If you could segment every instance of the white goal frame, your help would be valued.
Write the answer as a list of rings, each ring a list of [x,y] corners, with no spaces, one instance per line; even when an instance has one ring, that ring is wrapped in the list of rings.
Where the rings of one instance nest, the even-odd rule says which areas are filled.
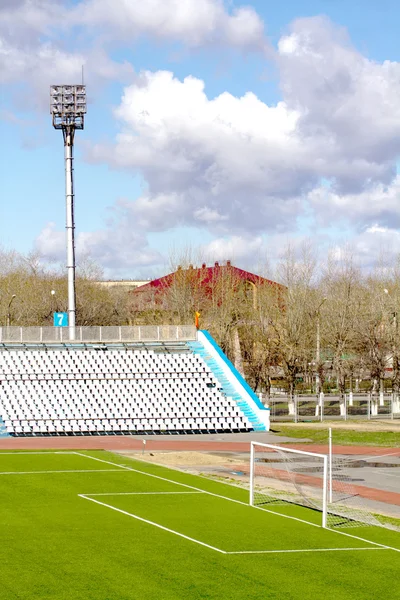
[[[250,497],[249,502],[251,506],[255,506],[254,501],[255,471],[254,467],[255,465],[255,447],[259,447],[281,452],[290,453],[297,455],[309,456],[323,460],[322,492],[322,527],[327,529],[327,513],[328,504],[327,500],[328,488],[328,457],[327,455],[289,448],[286,447],[252,441],[250,449]],[[277,490],[277,497],[279,496],[279,492]]]

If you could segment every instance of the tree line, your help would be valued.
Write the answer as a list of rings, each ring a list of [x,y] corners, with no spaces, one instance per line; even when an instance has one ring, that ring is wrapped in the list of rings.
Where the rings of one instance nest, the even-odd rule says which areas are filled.
[[[292,397],[300,386],[307,387],[317,394],[332,379],[342,397],[351,386],[356,390],[359,382],[364,381],[373,393],[389,382],[393,392],[400,393],[400,334],[399,330],[400,282],[400,259],[393,260],[391,264],[378,260],[375,268],[366,273],[358,266],[349,251],[330,255],[323,264],[317,261],[309,244],[304,244],[299,252],[288,246],[275,270],[265,265],[257,271],[279,285],[249,283],[236,276],[235,270],[222,265],[217,275],[205,284],[196,268],[191,268],[192,256],[178,256],[169,269],[176,274],[165,288],[148,294],[128,293],[122,288],[100,286],[101,270],[89,260],[83,261],[77,273],[76,289],[77,325],[125,325],[194,324],[194,312],[200,312],[200,327],[208,330],[254,389],[268,396],[274,383],[281,382]],[[24,256],[15,252],[1,250],[0,255],[0,325],[52,326],[53,312],[67,310],[67,285],[65,273],[44,267],[35,254]]]

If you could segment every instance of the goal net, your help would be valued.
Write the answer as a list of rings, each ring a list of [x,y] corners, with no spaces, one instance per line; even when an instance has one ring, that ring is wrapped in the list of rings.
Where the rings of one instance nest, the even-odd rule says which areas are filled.
[[[321,512],[321,523],[323,527],[358,527],[367,525],[378,526],[399,530],[398,526],[380,514],[388,510],[388,505],[381,507],[360,480],[359,469],[359,461],[343,457],[337,457],[330,452],[328,456],[320,454],[267,444],[251,442],[250,484],[250,504],[278,512],[282,511],[283,506],[299,505]],[[290,509],[286,508],[285,512],[290,515]],[[390,517],[390,511],[385,514]]]
[[[368,486],[368,481],[366,483],[364,470],[369,468],[367,460],[336,456],[330,452],[328,460],[328,488],[327,495],[328,525],[332,527],[344,527],[365,525],[378,526],[400,531],[400,527],[395,524],[394,518],[399,522],[400,516],[399,508],[386,502],[382,503],[377,499],[374,489]],[[379,471],[376,477],[380,476]]]
[[[328,473],[328,459],[325,455],[267,444],[251,442],[250,484],[250,505],[272,509],[280,505],[300,505],[321,512],[321,526],[327,527],[327,495]]]

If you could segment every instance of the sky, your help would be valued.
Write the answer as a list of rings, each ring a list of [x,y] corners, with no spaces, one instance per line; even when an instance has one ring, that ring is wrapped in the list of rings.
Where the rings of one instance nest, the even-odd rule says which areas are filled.
[[[53,129],[49,112],[49,85],[81,83],[83,65],[88,101],[85,129],[75,136],[75,212],[77,263],[89,258],[102,267],[105,279],[151,278],[165,273],[171,261],[187,254],[189,248],[206,262],[230,260],[236,265],[253,271],[266,258],[274,265],[289,242],[295,248],[310,239],[321,260],[329,253],[339,256],[344,247],[350,247],[360,266],[370,269],[382,249],[392,258],[400,252],[400,48],[398,42],[400,9],[396,0],[287,0],[281,4],[267,0],[141,0],[0,0],[0,247],[39,255],[45,265],[66,264],[63,140],[61,132]]]

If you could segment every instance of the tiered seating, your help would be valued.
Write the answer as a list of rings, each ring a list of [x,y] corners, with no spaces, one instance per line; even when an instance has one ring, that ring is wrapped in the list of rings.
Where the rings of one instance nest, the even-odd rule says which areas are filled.
[[[99,347],[99,349],[54,350],[48,348],[28,350],[3,349],[0,353],[0,415],[11,435],[59,435],[157,433],[197,433],[215,431],[245,431],[251,429],[251,425],[234,400],[223,394],[218,381],[213,375],[202,358],[187,351],[171,353],[128,349],[120,350]]]

